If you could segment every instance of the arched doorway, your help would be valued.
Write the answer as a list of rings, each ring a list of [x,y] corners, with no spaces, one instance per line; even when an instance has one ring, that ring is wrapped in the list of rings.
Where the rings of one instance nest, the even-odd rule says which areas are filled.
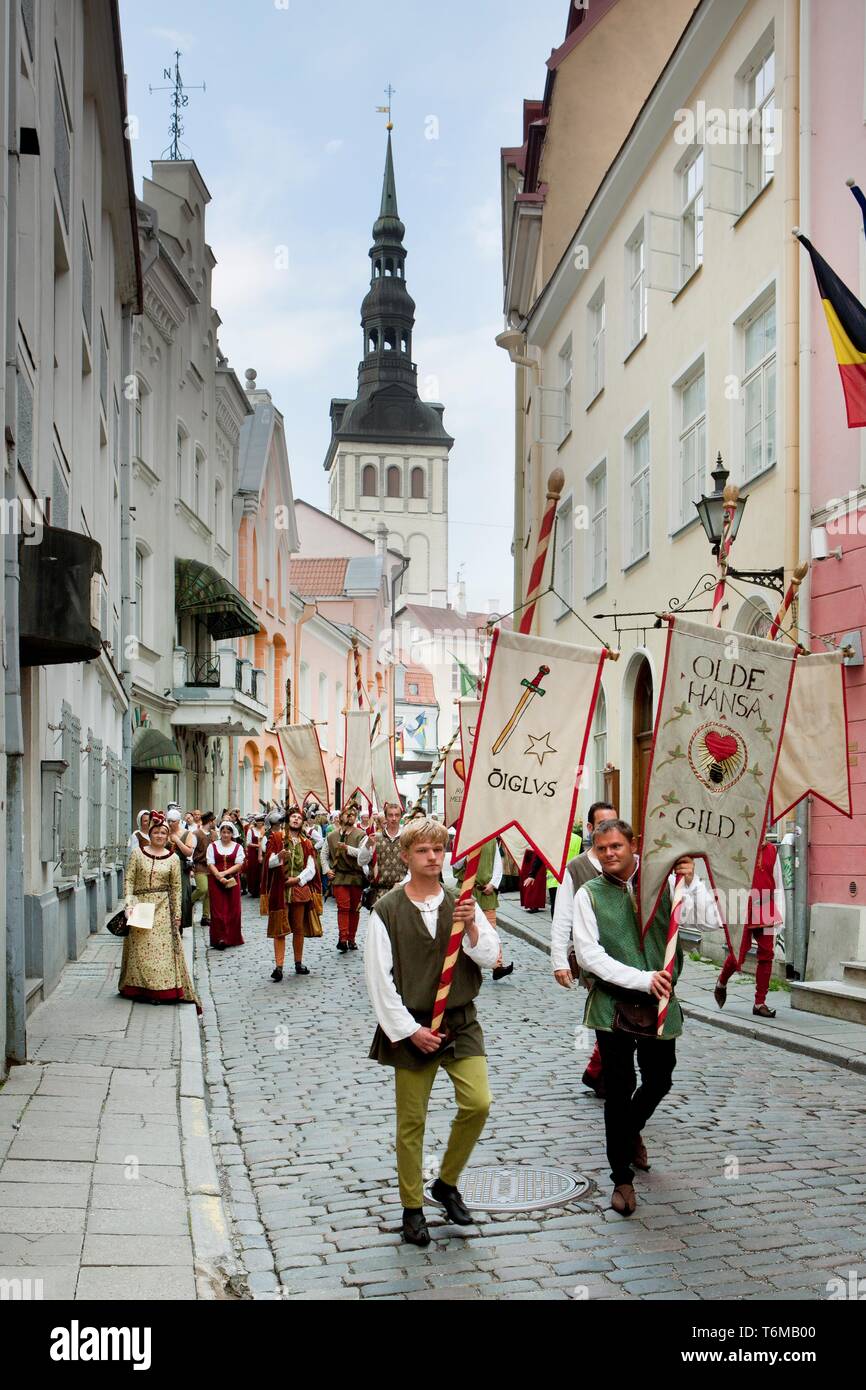
[[[631,818],[635,833],[639,834],[651,755],[653,730],[653,685],[651,668],[647,660],[643,657],[635,676],[632,704],[632,795]]]

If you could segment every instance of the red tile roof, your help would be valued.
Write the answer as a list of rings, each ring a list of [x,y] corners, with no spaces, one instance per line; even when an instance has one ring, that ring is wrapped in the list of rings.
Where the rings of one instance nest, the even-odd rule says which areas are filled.
[[[427,668],[417,664],[405,664],[405,670],[404,695],[400,703],[432,706],[437,704],[433,676]],[[411,685],[417,685],[418,693],[410,693]]]
[[[345,589],[345,578],[348,565],[348,558],[308,558],[306,559],[293,559],[290,564],[290,586],[303,597],[332,597],[342,595]]]

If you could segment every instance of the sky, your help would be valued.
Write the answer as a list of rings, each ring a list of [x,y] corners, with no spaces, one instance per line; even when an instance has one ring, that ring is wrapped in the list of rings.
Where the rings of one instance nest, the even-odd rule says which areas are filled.
[[[499,172],[499,147],[520,144],[522,99],[543,95],[546,59],[565,34],[568,0],[393,0],[392,5],[352,0],[120,0],[129,113],[138,119],[133,151],[137,191],[169,143],[170,92],[148,90],[163,85],[176,48],[188,97],[182,154],[195,159],[212,197],[205,228],[214,253],[213,300],[222,320],[219,343],[241,380],[250,366],[285,417],[294,494],[328,510],[324,460],[330,437],[330,398],[355,396],[362,347],[360,304],[369,286],[372,225],[378,213],[385,154],[385,88],[393,86],[394,151],[399,211],[406,226],[407,285],[417,305],[413,350],[423,396],[444,401],[446,429],[456,438],[449,469],[449,580],[452,587],[462,566],[470,607],[510,609],[512,589],[513,369],[493,339],[503,329]]]

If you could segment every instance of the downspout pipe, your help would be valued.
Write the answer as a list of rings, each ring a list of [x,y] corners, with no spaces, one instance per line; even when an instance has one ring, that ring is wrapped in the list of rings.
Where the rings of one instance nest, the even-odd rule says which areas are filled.
[[[129,395],[125,389],[122,393],[121,420],[120,467],[121,548],[120,557],[121,599],[121,653],[117,655],[121,663],[121,680],[126,697],[122,720],[122,760],[126,773],[126,798],[119,842],[115,852],[117,859],[121,854],[120,846],[126,843],[131,832],[132,782],[132,653],[137,647],[133,639],[132,545],[131,413]],[[133,382],[133,305],[126,303],[122,307],[121,332],[121,369],[123,382]]]
[[[10,527],[5,537],[4,597],[5,604],[6,873],[6,1024],[5,1053],[10,1063],[26,1062],[26,1006],[24,903],[24,748],[19,635],[19,605],[20,577],[16,528]],[[6,177],[7,208],[4,282],[6,297],[5,332],[5,390],[4,417],[7,460],[5,491],[8,515],[13,515],[17,500],[17,304],[16,299],[18,150],[17,146],[18,6],[15,0],[6,0],[7,109],[5,113]]]
[[[798,477],[797,560],[809,560],[811,551],[812,486],[811,477],[811,403],[813,348],[812,333],[811,265],[795,239],[791,236],[792,252],[798,259],[799,326]],[[790,225],[797,225],[801,216],[811,232],[811,140],[812,136],[811,55],[812,0],[800,0],[798,17],[799,173],[797,220]],[[809,798],[798,805],[795,812],[797,833],[794,848],[794,897],[793,948],[787,952],[791,972],[802,980],[806,978],[810,917],[809,900]],[[809,647],[808,631],[811,627],[811,575],[809,571],[799,589],[798,620],[800,640]]]

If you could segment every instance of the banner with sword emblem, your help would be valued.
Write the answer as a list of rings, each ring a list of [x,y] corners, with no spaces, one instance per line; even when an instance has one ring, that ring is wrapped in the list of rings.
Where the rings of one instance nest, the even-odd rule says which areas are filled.
[[[602,649],[586,648],[498,629],[494,636],[454,850],[458,859],[511,826],[516,826],[558,878],[564,871],[579,783],[605,655]]]
[[[753,881],[794,676],[796,649],[773,641],[730,632],[677,617],[668,619],[670,626],[641,828],[640,915],[644,930],[653,916],[676,859],[685,855],[705,859],[731,949],[739,960],[745,903]]]

